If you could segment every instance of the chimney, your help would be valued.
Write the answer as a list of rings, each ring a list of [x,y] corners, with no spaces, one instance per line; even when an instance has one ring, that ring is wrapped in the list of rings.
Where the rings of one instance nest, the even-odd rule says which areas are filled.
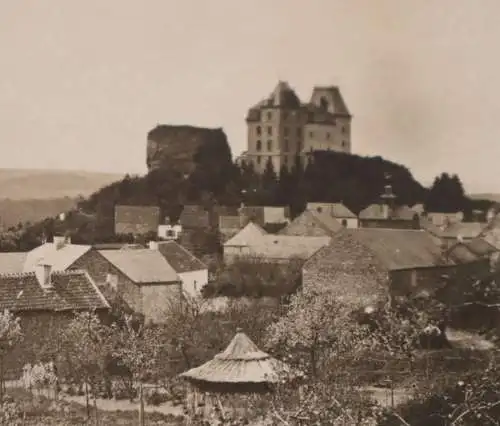
[[[56,250],[58,250],[65,246],[67,240],[66,237],[62,236],[54,236],[53,238],[53,242],[55,246]]]
[[[40,285],[43,289],[49,289],[52,287],[51,278],[51,269],[52,269],[51,265],[43,262],[39,263],[35,266],[35,274]]]
[[[157,250],[159,249],[159,245],[157,241],[150,241],[149,244],[149,249],[153,250]]]

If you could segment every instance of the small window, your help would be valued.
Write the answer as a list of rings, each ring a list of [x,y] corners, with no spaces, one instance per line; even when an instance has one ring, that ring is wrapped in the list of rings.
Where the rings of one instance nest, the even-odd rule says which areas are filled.
[[[342,143],[342,147],[344,147],[344,149],[347,145],[346,141],[343,141]]]
[[[258,136],[259,135],[260,136],[262,132],[262,130],[261,126],[257,126],[256,128],[256,132]]]
[[[347,128],[344,126],[343,125],[341,129],[342,133],[347,133]]]
[[[328,131],[326,134],[326,138],[327,140],[330,139],[330,134]]]
[[[284,136],[288,136],[289,134],[289,129],[288,127],[284,127]]]
[[[273,132],[271,131],[273,130],[271,126],[269,126],[268,125],[267,130],[268,135],[272,135]]]
[[[327,110],[329,105],[328,101],[325,97],[321,97],[320,101],[320,105],[322,109]]]
[[[268,140],[267,143],[267,150],[270,151],[272,150],[272,140]]]
[[[317,207],[317,212],[321,213],[322,211],[322,207]]]
[[[342,219],[342,220],[341,222],[343,227],[347,227],[347,221],[346,219]]]
[[[309,132],[309,137],[312,138],[314,137],[314,132],[312,131]]]
[[[256,151],[261,151],[262,148],[262,144],[260,140],[257,140],[256,145]]]
[[[170,229],[171,230],[167,230],[166,235],[168,237],[174,237],[175,235],[175,234],[174,230]]]
[[[272,113],[273,112],[269,111],[267,113],[267,119],[270,120],[272,119]]]
[[[194,290],[197,291],[197,282],[195,279],[193,283],[194,285]]]

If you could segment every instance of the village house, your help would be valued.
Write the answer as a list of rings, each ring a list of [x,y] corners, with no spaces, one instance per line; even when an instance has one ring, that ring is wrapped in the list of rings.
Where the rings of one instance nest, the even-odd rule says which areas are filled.
[[[252,222],[251,221],[243,230],[224,244],[224,262],[229,263],[233,262],[238,259],[250,258],[262,261],[276,263],[284,263],[295,260],[306,260],[322,247],[326,245],[330,242],[330,236],[298,236],[267,234],[262,228]]]
[[[182,227],[179,222],[174,224],[170,223],[170,219],[167,217],[164,224],[160,224],[158,227],[158,238],[164,240],[179,240],[182,232]]]
[[[74,317],[74,313],[80,311],[93,311],[100,315],[104,315],[109,311],[110,306],[97,286],[87,272],[78,270],[66,271],[56,271],[49,265],[43,263],[35,265],[33,272],[0,275],[0,310],[8,310],[20,318],[20,323],[24,337],[20,344],[15,346],[13,352],[8,353],[4,361],[4,366],[7,372],[7,378],[18,378],[25,363],[33,363],[44,356],[43,347],[55,353],[58,349],[58,339],[59,331],[64,330]]]
[[[303,287],[330,288],[340,299],[349,304],[361,307],[375,304],[380,301],[389,300],[395,297],[408,297],[425,291],[432,292],[442,285],[445,277],[468,271],[475,273],[489,273],[489,262],[478,258],[469,253],[464,260],[464,254],[446,247],[440,247],[428,232],[421,230],[361,228],[354,230],[343,230],[334,236],[330,244],[317,251],[303,266]]]
[[[189,296],[195,298],[201,296],[201,290],[208,282],[209,278],[207,266],[185,248],[174,241],[168,241],[156,242],[152,241],[148,244],[150,249],[159,251],[166,261],[176,272],[182,284],[182,291]]]
[[[420,229],[420,219],[418,214],[409,207],[405,205],[397,205],[396,200],[396,196],[392,190],[392,185],[385,185],[385,191],[380,197],[380,201],[365,208],[359,214],[359,227],[366,228],[402,229]]]
[[[126,235],[130,234],[135,236],[139,236],[157,232],[160,221],[160,208],[156,206],[144,206],[122,205],[117,205],[115,208],[115,235]]]
[[[146,322],[160,323],[165,320],[165,315],[175,304],[180,303],[182,292],[182,282],[174,268],[170,265],[159,251],[148,248],[125,248],[117,250],[92,250],[77,261],[77,267],[85,269],[98,285],[102,287],[111,287],[122,300],[135,312],[144,316]]]
[[[346,228],[357,228],[359,225],[358,221],[358,217],[342,203],[331,203],[311,202],[307,203],[306,210],[315,211],[319,213],[323,213],[327,214],[336,219]]]
[[[331,216],[327,213],[320,213],[315,210],[306,210],[297,217],[283,229],[279,233],[280,235],[299,236],[331,236],[343,228],[343,225],[336,219]]]

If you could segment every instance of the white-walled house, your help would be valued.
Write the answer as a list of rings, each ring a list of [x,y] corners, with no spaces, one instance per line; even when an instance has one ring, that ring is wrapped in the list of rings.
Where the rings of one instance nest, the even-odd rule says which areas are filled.
[[[323,214],[327,214],[336,219],[341,223],[343,227],[350,228],[359,228],[359,221],[357,216],[342,203],[309,202],[306,207],[306,210],[316,211],[318,213]]]
[[[201,289],[208,283],[209,277],[207,266],[184,247],[174,241],[167,241],[153,242],[148,243],[151,250],[158,250],[173,269],[175,270],[181,281],[183,292],[192,297],[199,297],[201,294]]]
[[[158,237],[163,240],[177,240],[179,239],[182,232],[182,226],[179,224],[173,224],[175,225],[167,224],[162,224],[158,226]]]

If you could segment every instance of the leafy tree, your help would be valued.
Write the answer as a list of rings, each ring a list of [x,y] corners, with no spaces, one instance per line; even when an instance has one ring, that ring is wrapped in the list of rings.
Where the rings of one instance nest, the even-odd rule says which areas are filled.
[[[20,318],[15,316],[7,310],[4,310],[4,312],[0,314],[0,406],[3,402],[4,388],[4,359],[6,354],[8,353],[22,340],[23,336],[20,324]]]

